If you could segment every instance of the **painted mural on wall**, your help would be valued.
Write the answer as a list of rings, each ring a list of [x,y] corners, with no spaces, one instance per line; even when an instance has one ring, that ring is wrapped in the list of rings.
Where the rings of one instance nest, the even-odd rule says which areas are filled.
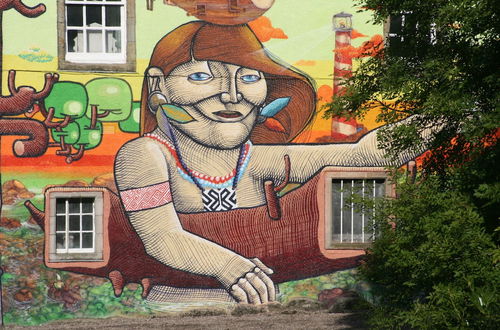
[[[328,206],[338,184],[362,185],[362,195],[378,196],[385,183],[380,183],[388,161],[376,146],[376,123],[337,118],[326,120],[321,118],[321,106],[342,92],[342,80],[352,72],[353,60],[372,55],[383,45],[380,33],[369,37],[353,27],[352,15],[343,10],[333,11],[325,25],[335,42],[330,49],[327,74],[317,64],[318,60],[301,59],[294,64],[303,69],[320,70],[327,78],[315,78],[272,54],[263,44],[274,40],[293,45],[292,35],[265,16],[280,4],[272,0],[210,1],[171,1],[172,7],[150,1],[136,2],[137,15],[167,9],[190,17],[177,26],[169,26],[155,46],[136,43],[137,50],[149,46],[152,52],[142,65],[146,74],[128,77],[121,73],[59,72],[46,74],[44,88],[16,87],[15,74],[26,76],[32,64],[53,72],[50,51],[43,51],[42,61],[36,53],[46,47],[21,46],[32,51],[31,56],[4,57],[4,66],[11,64],[5,96],[0,99],[2,135],[30,136],[25,140],[2,136],[1,170],[3,179],[0,265],[3,269],[3,309],[7,323],[36,324],[59,318],[105,316],[120,313],[151,313],[151,302],[176,304],[194,301],[261,304],[294,296],[295,281],[309,278],[325,291],[338,286],[338,271],[355,267],[364,253],[361,247],[369,242],[368,219],[348,212],[338,230],[333,215],[325,215]],[[112,53],[118,50],[116,29],[111,19],[114,10],[102,5],[102,14],[83,15],[90,28],[71,28],[83,32],[102,30],[104,44],[113,41]],[[30,9],[18,1],[0,1],[0,11],[15,7],[20,13],[55,11],[42,5]],[[70,4],[67,12],[78,13],[86,4]],[[399,166],[415,155],[401,155]],[[355,47],[351,41],[358,38],[366,40]],[[299,291],[309,296],[315,289]],[[125,6],[126,0],[109,6]],[[275,291],[278,285],[288,294]],[[49,37],[56,38],[56,26]],[[12,151],[4,146],[15,143]],[[76,33],[75,46],[81,39]]]

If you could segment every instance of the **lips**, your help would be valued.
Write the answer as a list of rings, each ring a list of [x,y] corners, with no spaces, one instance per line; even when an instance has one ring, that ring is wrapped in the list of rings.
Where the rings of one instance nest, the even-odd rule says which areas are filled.
[[[240,112],[236,111],[225,110],[221,111],[215,112],[213,114],[220,117],[225,118],[231,119],[238,118],[243,116]]]

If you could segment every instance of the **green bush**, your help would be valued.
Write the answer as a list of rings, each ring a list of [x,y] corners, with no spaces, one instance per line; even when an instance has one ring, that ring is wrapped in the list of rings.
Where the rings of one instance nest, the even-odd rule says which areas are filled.
[[[500,323],[499,294],[500,271],[494,257],[498,250],[491,237],[484,230],[484,220],[468,196],[457,191],[445,189],[437,179],[429,178],[425,182],[415,185],[400,185],[398,199],[383,202],[379,210],[376,221],[380,235],[368,252],[366,262],[361,268],[361,273],[370,281],[374,283],[379,302],[372,316],[372,325],[377,328],[403,328],[407,327],[429,329],[475,328],[493,329]],[[395,230],[388,222],[388,218],[396,224]]]

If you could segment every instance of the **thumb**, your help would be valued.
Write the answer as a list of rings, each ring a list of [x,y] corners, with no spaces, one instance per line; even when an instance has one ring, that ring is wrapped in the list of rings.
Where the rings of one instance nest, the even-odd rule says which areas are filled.
[[[264,263],[257,258],[252,258],[254,259],[250,259],[251,261],[265,273],[268,275],[272,275],[274,272],[271,268],[267,267]]]

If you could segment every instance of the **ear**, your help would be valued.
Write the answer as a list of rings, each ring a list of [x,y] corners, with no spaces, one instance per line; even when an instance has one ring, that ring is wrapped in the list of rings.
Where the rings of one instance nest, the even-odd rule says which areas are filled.
[[[160,84],[164,75],[163,71],[160,68],[156,67],[151,67],[147,70],[146,77],[147,75],[148,89],[149,93],[151,93],[155,91],[161,91]]]

